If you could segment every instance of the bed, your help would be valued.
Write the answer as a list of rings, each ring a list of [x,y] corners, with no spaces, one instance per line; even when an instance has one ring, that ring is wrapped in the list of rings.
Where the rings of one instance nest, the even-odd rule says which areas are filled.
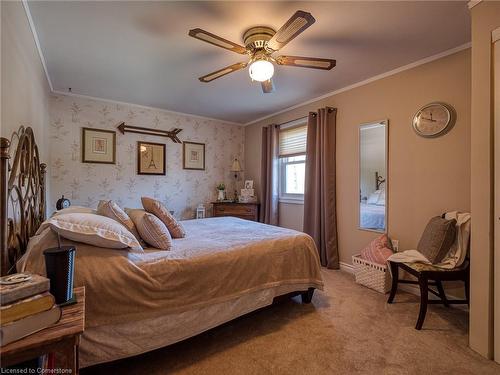
[[[195,335],[240,316],[271,304],[275,297],[291,293],[301,293],[304,302],[310,302],[314,289],[323,289],[317,250],[311,237],[300,232],[235,218],[224,217],[184,221],[187,237],[174,240],[173,248],[168,252],[148,248],[142,253],[129,250],[107,249],[76,243],[75,286],[85,285],[86,289],[86,325],[80,347],[80,366],[84,367],[135,355],[171,344]],[[8,166],[8,141],[3,138],[1,144],[0,164],[2,189],[1,193],[2,255],[3,264],[2,273],[9,272],[7,265],[17,264],[18,270],[45,274],[43,250],[57,245],[57,238],[51,229],[42,225],[45,214],[44,166],[40,164],[32,130],[21,128],[17,135],[18,143],[10,172]],[[64,239],[62,244],[74,244]]]
[[[360,202],[360,226],[361,228],[377,230],[385,230],[385,205],[369,204],[364,202]]]

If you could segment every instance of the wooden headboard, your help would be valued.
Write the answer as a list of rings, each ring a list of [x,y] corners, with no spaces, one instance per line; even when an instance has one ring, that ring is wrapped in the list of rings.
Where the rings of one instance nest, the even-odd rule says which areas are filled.
[[[32,128],[21,126],[17,131],[13,133],[11,139],[0,138],[0,247],[1,276],[15,271],[15,262],[25,253],[29,239],[34,234],[45,219],[46,203],[45,192],[45,184],[46,164],[40,162],[38,149]]]

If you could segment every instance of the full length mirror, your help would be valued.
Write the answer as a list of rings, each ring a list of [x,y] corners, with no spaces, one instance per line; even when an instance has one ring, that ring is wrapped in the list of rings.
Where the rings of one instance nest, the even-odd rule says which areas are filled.
[[[360,229],[382,232],[386,232],[387,226],[387,165],[388,121],[384,120],[366,124],[360,125],[359,130],[359,226]]]

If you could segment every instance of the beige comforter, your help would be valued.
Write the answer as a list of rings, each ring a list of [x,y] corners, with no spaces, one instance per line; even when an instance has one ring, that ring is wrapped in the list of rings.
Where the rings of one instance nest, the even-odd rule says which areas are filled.
[[[183,221],[188,236],[182,239],[175,239],[173,249],[169,251],[160,251],[156,249],[145,249],[145,253],[98,248],[76,242],[75,286],[86,285],[86,327],[121,323],[155,317],[167,313],[180,312],[232,299],[250,292],[287,284],[304,284],[305,289],[312,286],[319,289],[323,287],[318,256],[313,240],[308,235],[295,231],[230,217]],[[17,267],[31,272],[45,274],[43,250],[57,245],[55,234],[48,228],[31,239],[25,256]],[[72,242],[62,241],[66,245]]]

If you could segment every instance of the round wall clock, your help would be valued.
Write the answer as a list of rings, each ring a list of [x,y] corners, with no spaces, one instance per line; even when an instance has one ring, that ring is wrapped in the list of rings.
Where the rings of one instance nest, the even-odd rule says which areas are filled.
[[[436,137],[446,134],[455,124],[456,114],[453,107],[445,103],[436,102],[425,105],[417,111],[413,118],[412,124],[415,131],[420,136],[429,138]]]

